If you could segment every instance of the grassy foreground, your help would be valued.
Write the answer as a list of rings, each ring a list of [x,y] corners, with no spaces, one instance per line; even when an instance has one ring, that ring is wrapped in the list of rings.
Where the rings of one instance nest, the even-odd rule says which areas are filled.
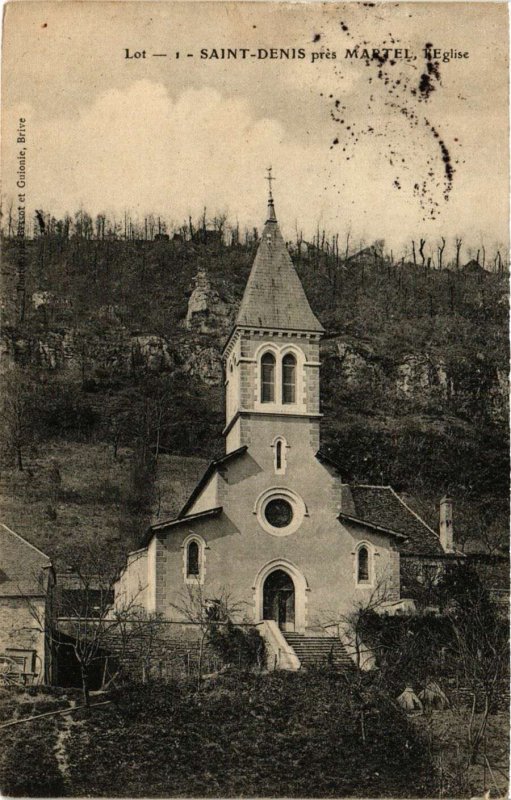
[[[111,704],[86,715],[80,710],[71,716],[46,718],[4,730],[4,745],[0,763],[0,787],[5,795],[17,796],[146,796],[233,797],[247,796],[314,797],[434,797],[437,777],[421,735],[400,710],[383,697],[376,704],[366,703],[363,727],[358,703],[342,676],[326,672],[302,674],[275,673],[269,676],[239,674],[221,677],[207,684],[200,694],[185,686],[137,686],[117,692]]]

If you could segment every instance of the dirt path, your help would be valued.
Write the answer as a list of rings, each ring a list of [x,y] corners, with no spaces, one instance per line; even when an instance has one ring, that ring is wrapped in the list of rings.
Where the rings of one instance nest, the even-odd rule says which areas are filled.
[[[69,775],[69,764],[67,748],[67,742],[70,736],[73,727],[82,723],[74,719],[72,714],[67,714],[55,720],[57,727],[57,737],[54,751],[58,767],[64,781],[67,782]],[[76,706],[76,700],[70,700],[70,707],[73,708]]]

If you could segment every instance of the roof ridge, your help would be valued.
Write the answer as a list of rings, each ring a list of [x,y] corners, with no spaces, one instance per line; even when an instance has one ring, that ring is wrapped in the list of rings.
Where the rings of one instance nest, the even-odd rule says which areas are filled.
[[[392,487],[388,487],[394,495],[399,501],[412,515],[416,517],[418,521],[422,524],[440,540],[439,534],[426,523],[419,514],[412,509],[399,495]]]
[[[24,537],[14,531],[2,522],[0,522],[0,526],[2,527],[9,533],[16,537],[29,546],[35,550],[46,559],[51,563],[51,558],[37,547]]]
[[[212,460],[208,465],[202,476],[197,482],[194,488],[178,513],[177,519],[181,518],[189,507],[200,494],[200,492],[217,467],[229,459],[242,454],[248,450],[248,445],[242,445],[242,446]]]
[[[390,485],[376,484],[363,484],[351,482],[352,483],[343,484],[351,487],[362,488],[383,489],[387,489],[392,491],[395,493]]]
[[[195,519],[215,513],[219,513],[223,507],[221,506],[217,506],[180,517],[176,517],[157,523],[153,523],[149,528],[150,531],[158,530],[165,527],[183,523],[189,520]],[[133,552],[145,549],[144,546]]]

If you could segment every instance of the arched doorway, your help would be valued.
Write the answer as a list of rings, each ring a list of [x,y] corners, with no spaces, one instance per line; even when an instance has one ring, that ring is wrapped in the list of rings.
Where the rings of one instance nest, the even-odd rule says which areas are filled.
[[[263,619],[275,620],[281,630],[288,631],[295,631],[295,586],[292,578],[287,572],[282,569],[275,569],[265,578],[263,586]]]
[[[254,592],[254,619],[257,624],[266,619],[273,619],[275,596],[278,592],[282,591],[280,598],[282,606],[286,600],[286,623],[282,618],[279,611],[280,625],[287,625],[286,630],[304,633],[306,629],[306,613],[307,595],[310,590],[306,578],[298,567],[289,560],[279,558],[268,562],[260,569],[255,577],[253,588]],[[292,623],[289,619],[290,615],[294,617]],[[287,587],[288,597],[284,596]],[[278,587],[279,579],[283,583]]]

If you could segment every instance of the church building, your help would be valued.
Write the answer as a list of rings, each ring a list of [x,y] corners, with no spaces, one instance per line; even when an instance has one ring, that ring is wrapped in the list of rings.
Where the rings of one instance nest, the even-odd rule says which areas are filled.
[[[223,588],[244,607],[243,620],[257,625],[269,643],[287,650],[289,666],[299,667],[299,639],[323,635],[330,623],[343,617],[378,593],[388,610],[407,607],[400,590],[400,561],[405,558],[436,562],[452,551],[452,529],[448,500],[444,504],[444,523],[439,535],[414,513],[390,487],[344,484],[339,468],[320,452],[320,341],[325,331],[312,311],[280,231],[270,190],[266,222],[235,324],[224,348],[226,413],[225,454],[211,463],[176,518],[153,525],[148,531],[143,548],[131,554],[116,587],[116,601],[119,605],[138,597],[137,602],[147,610],[178,622],[179,614],[175,608],[187,587],[200,587],[204,597],[215,598]]]

